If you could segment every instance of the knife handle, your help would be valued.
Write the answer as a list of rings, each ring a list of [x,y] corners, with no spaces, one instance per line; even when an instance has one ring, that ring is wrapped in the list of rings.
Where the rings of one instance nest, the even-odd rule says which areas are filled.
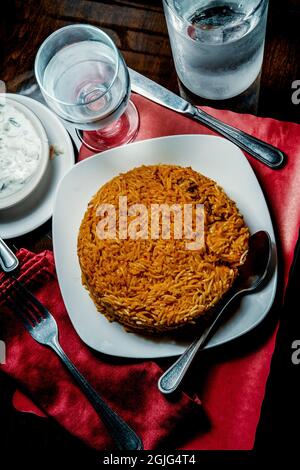
[[[285,155],[277,148],[250,135],[238,129],[224,123],[213,117],[202,110],[194,107],[194,113],[188,116],[197,120],[208,127],[222,135],[237,145],[258,160],[273,169],[276,169],[282,166],[285,160]]]

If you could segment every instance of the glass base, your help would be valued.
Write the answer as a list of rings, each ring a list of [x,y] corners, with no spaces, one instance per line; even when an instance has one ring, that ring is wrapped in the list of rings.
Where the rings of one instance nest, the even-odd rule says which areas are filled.
[[[179,88],[180,96],[195,105],[202,106],[207,106],[219,109],[226,109],[231,110],[236,112],[245,113],[257,114],[258,112],[259,94],[260,90],[261,72],[254,82],[250,86],[249,88],[239,95],[235,97],[227,99],[221,100],[212,100],[201,97],[196,95],[186,88],[184,84],[177,77]]]
[[[77,135],[85,147],[94,152],[99,152],[123,145],[133,141],[137,134],[139,127],[139,114],[134,104],[130,100],[125,111],[119,119],[110,125],[98,130],[88,131],[83,131],[76,128]]]

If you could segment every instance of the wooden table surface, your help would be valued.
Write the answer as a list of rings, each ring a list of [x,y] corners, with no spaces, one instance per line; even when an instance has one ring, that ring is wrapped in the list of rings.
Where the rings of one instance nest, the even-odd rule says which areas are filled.
[[[178,84],[172,58],[162,6],[160,0],[40,0],[2,0],[0,22],[0,80],[5,81],[8,92],[18,92],[33,76],[33,62],[39,45],[53,31],[63,26],[74,23],[88,23],[99,26],[109,34],[123,54],[128,65],[133,68],[178,93]],[[300,18],[300,0],[270,0],[265,55],[261,81],[261,88],[258,105],[258,115],[267,116],[290,121],[300,122],[300,106],[292,103],[292,83],[296,80],[300,80],[300,36],[299,32]],[[16,246],[24,246],[37,251],[43,248],[51,248],[51,221],[33,233],[14,241]],[[0,379],[0,413],[5,418],[13,436],[16,431],[12,423],[17,419],[7,403],[13,387],[1,374]],[[32,431],[39,425],[29,420]]]
[[[0,79],[6,81],[9,91],[16,92],[32,73],[34,58],[40,44],[51,32],[65,25],[82,22],[99,26],[109,34],[123,54],[128,65],[164,85],[173,91],[178,92],[177,78],[173,63],[161,0],[148,1],[144,0],[40,0],[2,0],[1,5],[0,30]],[[300,105],[296,106],[291,102],[292,82],[300,79],[300,36],[299,32],[300,16],[300,0],[270,0],[266,45],[258,112],[259,115],[300,122]]]

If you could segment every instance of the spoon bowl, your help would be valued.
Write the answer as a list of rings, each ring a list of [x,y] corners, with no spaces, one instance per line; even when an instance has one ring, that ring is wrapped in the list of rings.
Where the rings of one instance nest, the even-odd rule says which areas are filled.
[[[264,231],[259,231],[250,237],[249,242],[249,247],[246,259],[239,271],[239,275],[235,283],[226,300],[219,309],[215,311],[213,321],[205,328],[200,337],[195,340],[177,360],[160,378],[158,382],[158,388],[162,393],[167,394],[174,392],[179,386],[197,353],[203,347],[216,331],[222,317],[234,300],[243,295],[250,294],[256,291],[266,280],[271,262],[272,250],[272,245],[270,237],[268,233]]]
[[[245,262],[240,269],[235,288],[238,289],[240,295],[244,293],[245,294],[254,291],[263,283],[267,276],[269,267],[271,262],[272,250],[272,243],[269,234],[265,231],[259,231],[250,237],[249,242],[249,247],[247,256]]]

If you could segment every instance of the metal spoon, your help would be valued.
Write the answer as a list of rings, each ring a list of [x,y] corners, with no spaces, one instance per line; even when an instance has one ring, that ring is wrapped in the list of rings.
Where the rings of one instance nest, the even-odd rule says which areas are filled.
[[[213,322],[207,326],[199,338],[194,341],[178,359],[160,378],[158,382],[158,388],[162,393],[167,394],[174,392],[178,387],[182,381],[197,352],[202,348],[212,336],[223,314],[237,297],[251,293],[258,289],[267,276],[271,258],[272,246],[269,234],[264,231],[259,231],[250,237],[249,244],[249,251],[245,263],[241,268],[232,294],[214,318]]]
[[[18,267],[19,263],[18,259],[17,258],[11,250],[2,239],[0,236],[0,267],[3,271],[8,273],[13,271]]]

